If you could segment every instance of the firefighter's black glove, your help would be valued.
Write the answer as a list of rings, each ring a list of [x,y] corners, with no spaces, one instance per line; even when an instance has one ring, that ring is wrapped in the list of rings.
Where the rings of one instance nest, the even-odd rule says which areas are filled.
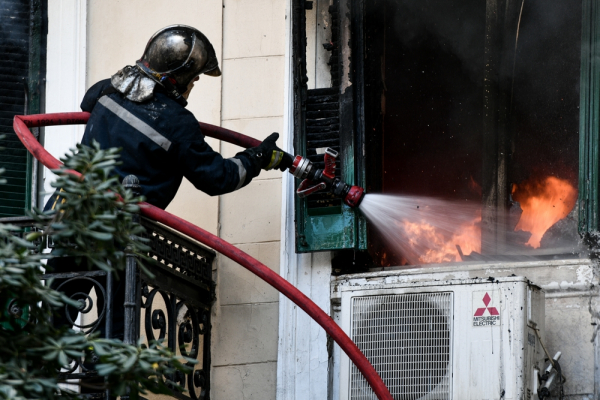
[[[259,146],[252,148],[246,150],[258,163],[262,169],[267,170],[277,168],[284,171],[292,165],[293,161],[292,156],[282,150],[276,145],[276,141],[279,137],[279,133],[273,133],[265,139]]]

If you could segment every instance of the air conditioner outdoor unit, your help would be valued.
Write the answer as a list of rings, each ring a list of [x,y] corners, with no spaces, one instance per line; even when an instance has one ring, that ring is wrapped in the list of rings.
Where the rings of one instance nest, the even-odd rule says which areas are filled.
[[[544,338],[544,292],[524,277],[449,280],[445,281],[415,281],[382,277],[353,279],[348,277],[332,284],[333,297],[341,298],[341,325],[375,367],[396,400],[448,400],[537,399],[538,381],[536,369],[543,372],[544,354],[538,336]],[[365,400],[376,398],[366,381],[343,352],[340,359],[339,399]]]

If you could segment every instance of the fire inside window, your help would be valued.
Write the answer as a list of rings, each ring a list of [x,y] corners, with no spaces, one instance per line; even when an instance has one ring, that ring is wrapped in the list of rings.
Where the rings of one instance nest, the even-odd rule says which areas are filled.
[[[475,214],[452,232],[438,232],[425,222],[420,226],[405,226],[416,248],[411,258],[382,247],[383,240],[371,240],[375,255],[383,265],[485,259],[499,254],[508,255],[536,249],[531,254],[570,252],[571,240],[577,240],[577,225],[574,213],[577,198],[579,142],[579,83],[581,51],[581,0],[511,2],[508,8],[497,2],[435,0],[426,2],[394,1],[374,1],[367,4],[367,35],[381,40],[367,44],[368,74],[367,87],[373,97],[381,97],[379,115],[366,121],[383,144],[380,180],[376,184],[383,193],[404,193],[475,203]]]
[[[331,92],[342,99],[352,89],[352,141],[341,138],[340,153],[351,151],[356,184],[365,184],[367,192],[432,200],[434,204],[441,204],[437,222],[425,219],[389,220],[397,234],[390,240],[389,230],[368,223],[368,252],[376,266],[486,260],[519,260],[525,254],[540,258],[566,258],[580,256],[580,232],[594,231],[597,224],[597,97],[594,86],[596,32],[592,0],[531,0],[523,1],[431,0],[424,2],[401,0],[342,0],[329,10],[346,7],[352,40],[331,43],[339,51],[340,77],[332,80]],[[296,125],[297,143],[304,144],[321,137],[312,137],[309,110]],[[362,216],[355,215],[358,239],[345,247],[359,249]],[[299,102],[310,110],[311,89]],[[305,251],[328,249],[304,241]],[[336,206],[314,198],[326,207],[318,211],[325,214]],[[299,222],[310,215],[310,200],[305,205]],[[298,226],[299,236],[306,240],[306,226]],[[340,104],[338,119],[344,120],[344,108]],[[347,56],[351,65],[346,72],[343,64]],[[294,55],[300,54],[297,40]],[[346,77],[351,85],[343,85]]]

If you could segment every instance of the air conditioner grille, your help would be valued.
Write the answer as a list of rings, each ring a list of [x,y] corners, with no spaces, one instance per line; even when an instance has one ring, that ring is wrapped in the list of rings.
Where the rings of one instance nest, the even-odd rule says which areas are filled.
[[[380,375],[390,390],[394,400],[450,400],[452,304],[452,293],[418,293],[414,294],[386,295],[358,297],[352,298],[352,338]],[[354,400],[376,400],[376,397],[360,372],[352,364],[350,378],[350,398]]]

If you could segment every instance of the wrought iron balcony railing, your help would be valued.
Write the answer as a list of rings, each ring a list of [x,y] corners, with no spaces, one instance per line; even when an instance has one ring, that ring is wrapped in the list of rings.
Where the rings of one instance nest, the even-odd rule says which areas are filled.
[[[70,285],[80,285],[86,288],[67,295],[81,304],[77,310],[69,310],[70,305],[65,307],[64,314],[71,325],[87,334],[101,330],[108,337],[112,337],[115,311],[117,307],[125,308],[124,342],[136,343],[141,336],[149,343],[158,339],[175,352],[198,361],[192,372],[186,375],[179,373],[172,379],[189,390],[184,393],[173,392],[172,396],[179,399],[196,399],[205,400],[209,399],[211,356],[210,352],[211,332],[210,308],[215,298],[215,285],[212,279],[212,267],[216,253],[180,233],[147,218],[141,218],[139,222],[146,228],[145,236],[151,249],[148,255],[157,261],[146,266],[152,275],[146,274],[138,268],[135,260],[128,260],[127,270],[123,276],[125,280],[125,304],[118,304],[115,300],[116,283],[113,275],[99,270],[41,274],[41,279],[47,280],[53,278],[60,283],[55,287],[59,290]],[[74,360],[68,370],[63,370],[61,378],[68,382],[75,379],[88,379],[96,377],[93,367],[94,360]],[[0,223],[16,225],[21,228],[17,235],[24,235],[37,229],[33,219],[26,217],[0,218]],[[110,398],[108,392],[85,395],[89,398]],[[42,244],[42,248],[52,248],[51,238]],[[74,312],[80,314],[80,318],[71,318]],[[90,294],[90,287],[94,287],[95,297]]]

